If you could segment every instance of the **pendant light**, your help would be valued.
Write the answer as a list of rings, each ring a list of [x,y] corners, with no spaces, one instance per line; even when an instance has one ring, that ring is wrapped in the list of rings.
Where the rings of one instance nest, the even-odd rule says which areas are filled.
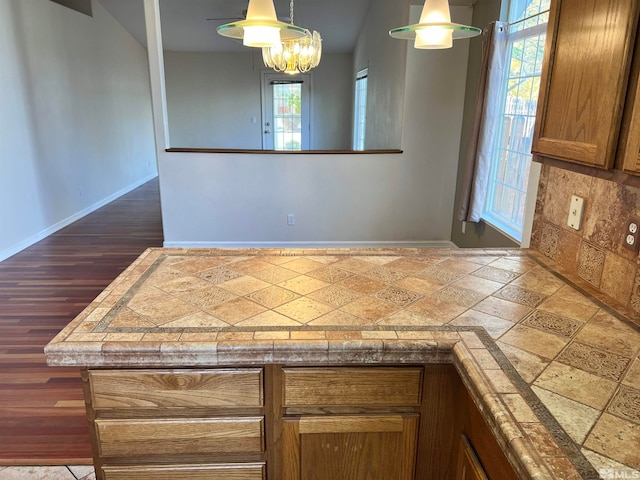
[[[266,67],[271,68],[277,72],[282,72],[293,75],[299,73],[304,73],[318,66],[321,58],[322,48],[322,40],[320,34],[316,31],[311,32],[305,28],[305,36],[291,40],[284,40],[276,45],[262,48],[263,60]],[[290,20],[292,26],[294,21],[294,0],[290,0]]]
[[[451,22],[448,0],[425,0],[419,23],[393,29],[389,32],[390,36],[400,39],[414,40],[414,47],[418,49],[442,49],[451,48],[453,39],[468,38],[476,36],[481,33],[481,29],[475,27],[458,24]]]
[[[246,18],[245,20],[229,23],[217,27],[217,31],[220,35],[237,39],[242,39],[245,46],[262,48],[265,47],[278,45],[283,40],[288,40],[301,37],[305,35],[305,29],[283,22],[277,20],[275,8],[272,0],[249,0]]]

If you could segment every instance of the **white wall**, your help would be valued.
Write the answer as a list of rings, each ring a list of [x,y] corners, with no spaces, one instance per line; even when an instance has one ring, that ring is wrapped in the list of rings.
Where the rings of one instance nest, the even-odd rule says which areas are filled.
[[[404,102],[404,83],[402,79],[406,66],[406,42],[393,39],[388,35],[390,29],[407,24],[409,19],[409,0],[372,0],[354,51],[354,73],[368,67],[367,94],[367,121],[365,131],[365,149],[379,149],[400,148],[402,126],[398,119],[402,118]]]
[[[353,246],[416,245],[449,244],[463,105],[467,47],[462,43],[451,50],[410,52],[405,90],[408,98],[404,116],[391,119],[404,129],[401,154],[253,154],[204,154],[164,152],[162,115],[163,103],[159,91],[153,90],[156,113],[161,188],[166,246],[333,245]],[[286,226],[287,213],[296,214],[296,226]],[[153,56],[159,50],[154,46],[151,51],[155,74],[159,77],[160,72]],[[152,18],[155,0],[146,0]],[[453,9],[454,19],[464,21],[457,9]],[[404,85],[404,72],[397,76]],[[459,11],[470,13],[468,6]],[[399,40],[404,48],[413,48]]]
[[[261,92],[261,72],[266,70],[263,64],[260,49],[251,49],[254,53],[190,52],[165,52],[164,57],[170,142],[172,147],[250,149],[262,149]],[[351,136],[352,68],[352,56],[345,54],[329,54],[325,53],[319,66],[312,71],[312,114],[311,121],[313,131],[311,149],[349,149]],[[256,123],[252,123],[252,117],[256,117]]]
[[[47,0],[0,0],[0,130],[0,261],[126,190],[155,175],[156,171],[148,71],[144,49],[95,1],[91,18]]]

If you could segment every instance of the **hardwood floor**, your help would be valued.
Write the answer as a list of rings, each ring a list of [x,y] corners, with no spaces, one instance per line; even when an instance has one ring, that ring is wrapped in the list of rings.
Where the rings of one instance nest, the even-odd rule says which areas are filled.
[[[91,462],[91,455],[79,371],[75,368],[46,367],[43,347],[148,246],[162,246],[162,229],[157,178],[10,258],[0,263],[0,465],[60,465]]]

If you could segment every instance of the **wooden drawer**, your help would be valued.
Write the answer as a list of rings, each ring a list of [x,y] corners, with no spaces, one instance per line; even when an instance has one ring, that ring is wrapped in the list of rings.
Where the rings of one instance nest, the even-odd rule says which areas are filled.
[[[149,455],[175,455],[225,453],[260,453],[264,451],[264,438],[263,417],[218,417],[216,418],[159,419],[99,419],[95,421],[100,457],[109,457]]]
[[[91,390],[93,409],[169,407],[263,407],[262,368],[246,369],[186,370],[89,370],[89,379]]]
[[[229,464],[207,465],[171,465],[138,467],[138,466],[108,466],[103,467],[104,480],[155,480],[159,479],[166,480],[265,480],[265,463],[252,463],[250,464]]]
[[[422,380],[422,367],[383,367],[361,368],[338,367],[334,368],[284,368],[284,403],[285,407],[302,406],[418,406],[421,402]]]

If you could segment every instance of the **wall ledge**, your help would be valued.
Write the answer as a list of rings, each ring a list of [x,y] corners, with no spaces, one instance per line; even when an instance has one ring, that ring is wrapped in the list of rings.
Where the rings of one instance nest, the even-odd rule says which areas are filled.
[[[296,241],[292,242],[284,241],[179,241],[164,241],[163,246],[166,248],[304,248],[406,248],[458,248],[452,241],[441,241]]]

